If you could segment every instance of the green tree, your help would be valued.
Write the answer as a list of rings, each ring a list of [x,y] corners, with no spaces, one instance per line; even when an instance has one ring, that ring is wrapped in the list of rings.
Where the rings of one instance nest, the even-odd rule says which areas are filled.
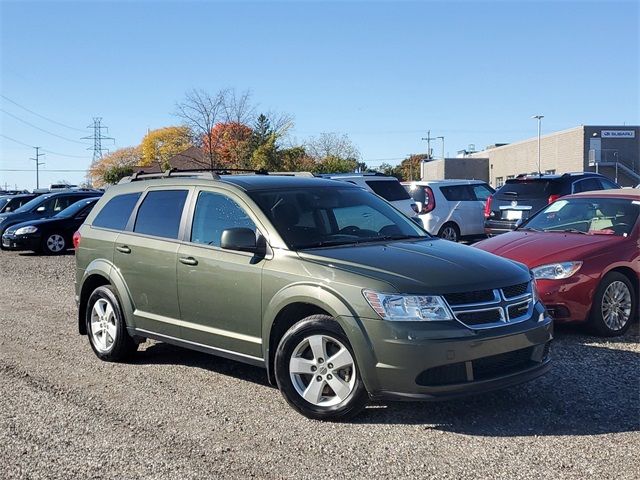
[[[122,178],[133,174],[134,169],[130,166],[120,165],[114,165],[106,170],[103,175],[103,179],[104,183],[109,184],[115,184],[119,182]]]
[[[271,134],[267,139],[259,144],[252,154],[252,164],[254,169],[272,171],[282,171],[282,158],[278,153],[276,142],[276,134]]]
[[[90,167],[88,173],[88,178],[91,184],[98,188],[112,182],[107,181],[105,177],[109,171],[117,171],[118,168],[127,167],[133,167],[141,164],[141,149],[138,147],[125,147],[112,152],[95,161]]]

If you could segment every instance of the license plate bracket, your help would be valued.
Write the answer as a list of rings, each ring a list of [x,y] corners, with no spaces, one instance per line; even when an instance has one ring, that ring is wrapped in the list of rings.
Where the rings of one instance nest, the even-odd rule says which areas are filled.
[[[522,218],[522,210],[506,210],[504,211],[505,215],[506,220],[518,220]]]

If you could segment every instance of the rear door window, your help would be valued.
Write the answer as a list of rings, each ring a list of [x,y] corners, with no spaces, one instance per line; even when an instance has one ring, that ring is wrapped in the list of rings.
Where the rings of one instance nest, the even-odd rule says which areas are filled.
[[[618,185],[611,181],[610,180],[601,178],[599,180],[601,184],[603,189],[618,189],[619,187]]]
[[[547,180],[509,180],[497,191],[501,195],[516,195],[520,198],[547,198],[551,195],[560,193],[560,186],[559,182],[554,182]]]
[[[133,210],[141,194],[141,192],[116,196],[109,200],[97,215],[93,221],[92,226],[109,229],[120,230],[124,230],[127,224]]]
[[[574,193],[598,190],[602,190],[602,186],[598,178],[587,178],[586,179],[580,180],[574,183]]]
[[[450,186],[444,186],[440,187],[441,192],[448,201],[471,201],[476,199],[468,185],[452,185]]]
[[[180,223],[184,206],[188,192],[187,190],[157,190],[148,192],[139,208],[134,227],[134,232],[149,235],[166,238],[177,239],[178,237]]]
[[[366,180],[365,182],[371,189],[375,193],[388,201],[409,200],[410,196],[398,180]]]

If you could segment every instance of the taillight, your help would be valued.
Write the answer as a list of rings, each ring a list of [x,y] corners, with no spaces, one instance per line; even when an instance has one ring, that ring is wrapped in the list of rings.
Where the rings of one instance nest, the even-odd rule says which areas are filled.
[[[431,188],[429,187],[424,187],[425,197],[425,201],[422,206],[421,214],[425,214],[430,212],[434,210],[436,206],[435,197]]]
[[[73,235],[72,239],[74,248],[75,249],[77,250],[80,244],[81,239],[81,235],[79,231],[76,231]]]
[[[484,209],[484,214],[485,218],[489,218],[491,216],[492,210],[491,212],[492,198],[494,197],[490,196],[489,196],[486,201]]]
[[[548,197],[548,203],[550,204],[557,200],[557,199],[561,197],[561,195],[557,194],[553,194]]]

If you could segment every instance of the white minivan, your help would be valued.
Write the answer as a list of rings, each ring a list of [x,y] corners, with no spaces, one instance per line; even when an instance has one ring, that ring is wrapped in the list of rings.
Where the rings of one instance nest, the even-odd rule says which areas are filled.
[[[484,206],[487,199],[495,190],[485,182],[477,180],[432,180],[408,182],[404,182],[403,185],[416,203],[419,215],[425,229],[432,234],[453,241],[458,241],[464,237],[475,237],[484,236]]]

